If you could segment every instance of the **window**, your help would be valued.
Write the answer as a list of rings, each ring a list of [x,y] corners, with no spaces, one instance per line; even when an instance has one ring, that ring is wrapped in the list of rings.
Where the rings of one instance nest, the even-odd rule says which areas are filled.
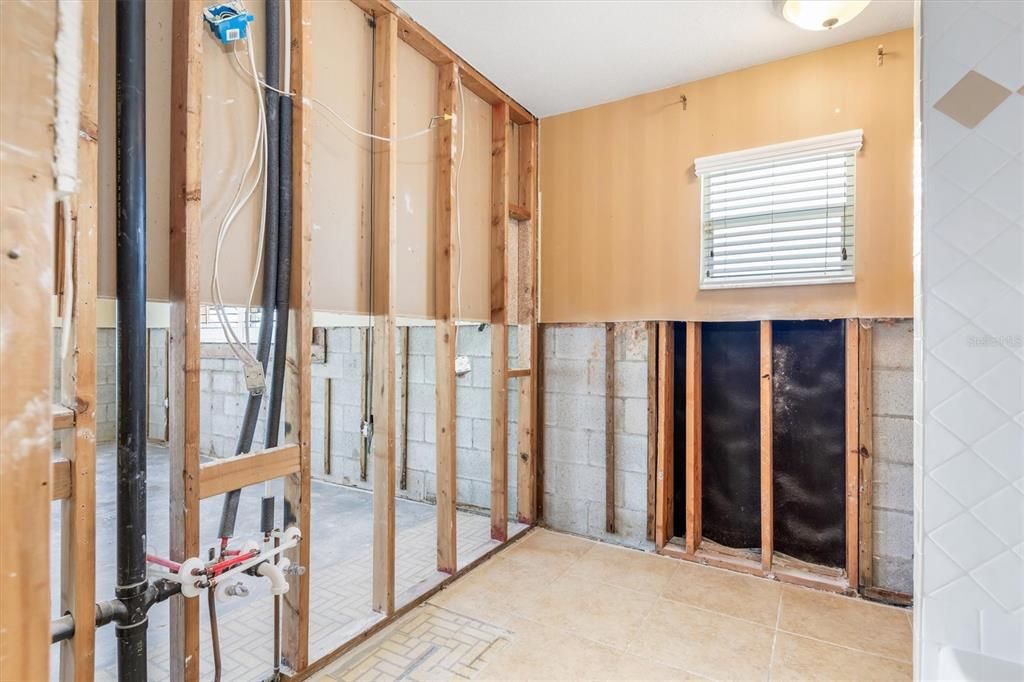
[[[855,173],[857,153],[862,145],[862,130],[858,130],[696,159],[695,168],[701,182],[701,289],[850,282],[854,280]]]

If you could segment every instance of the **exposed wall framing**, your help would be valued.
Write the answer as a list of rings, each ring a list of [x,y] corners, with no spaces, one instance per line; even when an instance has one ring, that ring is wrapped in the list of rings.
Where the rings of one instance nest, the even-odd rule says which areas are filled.
[[[872,446],[871,419],[871,330],[856,319],[845,320],[845,437],[843,513],[846,532],[846,568],[834,569],[781,556],[774,551],[773,448],[773,338],[771,321],[760,322],[760,444],[761,546],[751,551],[720,546],[703,537],[701,517],[702,463],[701,420],[701,322],[686,322],[686,388],[685,403],[686,427],[686,471],[673,473],[670,460],[673,399],[668,385],[674,370],[664,344],[666,323],[659,323],[657,353],[649,352],[649,366],[656,363],[657,391],[656,417],[658,433],[653,507],[655,546],[662,554],[801,585],[847,593],[871,588],[870,568],[862,565],[871,557],[871,464]],[[685,476],[686,528],[671,528],[671,517],[666,515],[672,502],[671,476]]]
[[[282,602],[282,656],[289,679],[302,679],[432,593],[427,589],[414,599],[396,607],[394,594],[394,495],[396,486],[395,283],[396,156],[389,143],[374,144],[372,201],[377,239],[374,244],[374,542],[373,606],[387,616],[330,654],[313,663],[309,659],[312,309],[311,304],[312,0],[291,0],[291,85],[293,98],[293,260],[284,408],[284,445],[216,462],[199,464],[203,24],[200,0],[183,0],[172,7],[169,273],[171,319],[168,337],[168,437],[171,457],[170,556],[179,561],[199,554],[199,501],[248,485],[284,479],[285,525],[297,525],[305,539],[289,558],[306,571],[289,576],[291,587]],[[496,408],[492,442],[492,537],[507,539],[507,406],[510,378],[519,401],[518,520],[535,523],[539,507],[538,430],[536,427],[540,343],[537,333],[536,121],[529,113],[387,1],[354,0],[375,21],[374,129],[377,134],[396,136],[398,40],[404,41],[440,67],[437,112],[456,118],[459,81],[493,107],[491,311],[495,355],[492,406]],[[63,509],[62,608],[76,615],[76,635],[61,644],[61,680],[92,680],[95,641],[95,303],[96,303],[98,4],[87,4],[80,136],[81,192],[73,205],[73,223],[67,226],[75,241],[71,260],[64,264],[74,281],[74,297],[60,303],[71,308],[74,344],[62,363],[61,403],[48,398],[32,442],[42,447],[33,470],[9,468],[4,456],[4,489],[9,484],[37,492],[38,511],[30,516],[43,524],[49,516],[44,505],[60,499]],[[456,137],[453,122],[442,121],[437,134],[437,257],[438,568],[451,575],[430,589],[438,589],[456,576],[454,294],[457,256],[452,234],[454,228]],[[19,594],[19,608],[3,609],[4,626],[13,617],[31,645],[0,652],[5,672],[19,678],[47,678],[50,616],[44,583],[50,571],[4,572],[3,593]],[[200,679],[199,601],[176,596],[170,600],[171,677],[187,681]],[[53,270],[53,213],[51,204],[32,223],[49,227],[45,240],[27,232],[32,252],[20,243],[4,250],[19,253],[19,263],[35,270]],[[42,352],[38,368],[18,355],[18,377],[26,402],[50,384],[50,367]],[[519,367],[507,367],[507,324],[519,324]],[[21,8],[38,14],[24,24],[55,26],[55,4]],[[46,115],[2,109],[20,121],[48,121],[52,94],[39,91]],[[49,290],[31,321],[50,335]],[[34,182],[17,199],[50,199],[49,185]],[[63,457],[50,463],[51,429],[62,429]],[[32,331],[26,312],[3,307],[4,318],[18,313],[18,323],[10,326]],[[16,557],[20,564],[47,567],[47,556]],[[4,165],[4,205],[16,174]],[[35,174],[50,177],[49,153]],[[39,144],[51,145],[50,129],[40,128]],[[23,293],[3,299],[30,301]],[[37,65],[52,70],[53,59]],[[47,44],[52,44],[52,31],[44,31]],[[24,491],[16,496],[25,511]]]

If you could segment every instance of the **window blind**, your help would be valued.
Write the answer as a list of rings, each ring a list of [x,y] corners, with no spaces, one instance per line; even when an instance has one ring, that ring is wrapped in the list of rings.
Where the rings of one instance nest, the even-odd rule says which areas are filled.
[[[697,159],[695,166],[701,181],[701,289],[847,282],[854,280],[855,247],[854,243],[856,155],[862,144],[862,131],[854,131]]]

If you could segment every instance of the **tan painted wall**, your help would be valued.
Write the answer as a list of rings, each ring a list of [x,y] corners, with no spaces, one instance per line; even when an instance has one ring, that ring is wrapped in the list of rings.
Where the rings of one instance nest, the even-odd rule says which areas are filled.
[[[908,317],[912,315],[912,144],[913,56],[912,31],[905,30],[542,120],[540,141],[542,322],[582,322],[651,319],[702,320],[867,317]],[[862,127],[865,145],[857,160],[856,251],[856,283],[699,291],[699,183],[692,166],[697,157],[848,130]],[[883,67],[876,66],[876,47],[884,43],[887,54]],[[679,103],[685,93],[687,109]]]
[[[338,313],[365,313],[368,307],[370,211],[370,140],[355,133],[318,105],[314,105],[312,171],[313,225],[312,276],[314,309]],[[207,33],[203,43],[203,214],[201,272],[202,300],[209,303],[217,232],[251,152],[257,117],[257,97],[249,79],[238,69],[230,52]],[[369,130],[372,53],[372,32],[363,13],[348,0],[319,0],[313,4],[313,95],[360,130]],[[158,302],[168,300],[168,204],[171,2],[148,3],[147,42],[148,298]],[[398,144],[398,273],[397,312],[407,318],[433,317],[433,254],[435,158],[435,133]],[[463,311],[466,319],[483,321],[489,319],[490,106],[467,90],[465,94],[467,113],[466,149],[461,189],[464,260],[463,277]],[[114,19],[113,3],[101,3],[101,178],[99,292],[101,297],[115,296]],[[437,107],[437,67],[403,43],[399,45],[398,123],[400,136],[426,128]],[[220,267],[222,293],[227,304],[243,304],[248,300],[258,241],[258,194],[246,205],[225,240]],[[253,0],[246,4],[253,15],[257,68],[263,70],[263,1]],[[248,69],[246,53],[239,47],[239,58]]]

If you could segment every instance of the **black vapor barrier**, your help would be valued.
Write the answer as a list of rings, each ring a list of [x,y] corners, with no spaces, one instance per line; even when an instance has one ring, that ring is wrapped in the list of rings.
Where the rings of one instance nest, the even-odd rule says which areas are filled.
[[[686,455],[686,335],[687,323],[676,322],[673,324],[674,344],[674,400],[673,449],[674,465],[673,498],[674,502],[673,513],[673,536],[683,537],[685,533]]]
[[[702,524],[704,537],[728,547],[759,549],[761,544],[760,509],[760,323],[702,323],[702,394]]]
[[[773,323],[773,391],[774,547],[776,551],[812,563],[836,567],[845,566],[845,328],[842,320],[832,321],[781,321]]]

